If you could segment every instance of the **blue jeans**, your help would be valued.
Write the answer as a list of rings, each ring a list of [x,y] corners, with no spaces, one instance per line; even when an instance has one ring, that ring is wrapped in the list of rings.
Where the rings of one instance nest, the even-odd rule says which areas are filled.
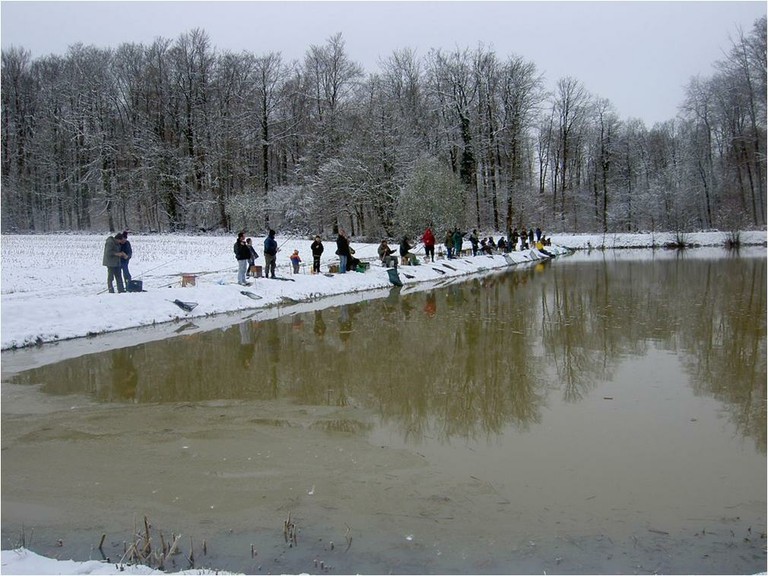
[[[131,280],[131,275],[128,268],[129,263],[129,259],[121,259],[121,265],[122,275],[127,286],[127,282]]]
[[[346,273],[347,269],[347,258],[349,258],[345,255],[341,255],[339,256],[340,260],[340,265],[339,272],[342,273]]]
[[[246,284],[246,274],[248,263],[248,259],[243,259],[241,260],[237,260],[238,264],[238,278],[237,280],[239,284]]]

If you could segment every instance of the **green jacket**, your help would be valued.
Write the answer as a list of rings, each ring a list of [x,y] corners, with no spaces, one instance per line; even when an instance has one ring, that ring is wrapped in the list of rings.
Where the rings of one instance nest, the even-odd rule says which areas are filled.
[[[107,267],[119,267],[121,263],[121,259],[120,255],[121,251],[120,245],[116,239],[112,236],[111,236],[106,239],[103,258],[103,265]]]

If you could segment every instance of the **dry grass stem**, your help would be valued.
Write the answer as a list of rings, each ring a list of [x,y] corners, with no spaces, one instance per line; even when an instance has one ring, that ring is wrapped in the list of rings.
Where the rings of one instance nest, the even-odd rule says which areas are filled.
[[[284,522],[284,536],[285,542],[289,544],[290,547],[297,545],[297,529],[295,523],[291,520],[291,516],[290,511],[287,518]]]
[[[347,543],[347,546],[345,550],[345,554],[350,548],[352,543],[351,530],[350,528],[347,524],[347,529],[345,533],[345,539]]]

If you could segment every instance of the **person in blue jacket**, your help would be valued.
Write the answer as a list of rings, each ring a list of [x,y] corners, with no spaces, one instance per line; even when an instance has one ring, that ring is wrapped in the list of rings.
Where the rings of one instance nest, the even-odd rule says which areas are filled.
[[[275,278],[276,259],[276,255],[278,248],[275,238],[275,230],[270,229],[267,237],[264,242],[264,246],[265,268],[264,272],[266,278]]]
[[[125,255],[120,262],[122,275],[124,280],[124,286],[127,288],[129,282],[132,278],[128,267],[130,258],[132,257],[132,248],[129,240],[128,239],[128,230],[124,230],[122,234],[124,241],[122,245],[122,251]]]

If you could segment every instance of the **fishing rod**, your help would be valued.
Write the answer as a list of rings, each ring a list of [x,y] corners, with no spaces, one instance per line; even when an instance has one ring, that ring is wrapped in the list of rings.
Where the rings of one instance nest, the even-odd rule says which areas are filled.
[[[218,274],[232,271],[232,267],[227,267],[222,269],[209,271],[197,272],[193,275],[196,277],[200,277],[205,275]],[[181,281],[177,279],[170,283],[159,286],[156,288],[168,288],[180,282]]]
[[[176,261],[178,259],[174,258],[166,262],[148,270],[144,271],[137,275],[139,278],[148,273],[156,270],[166,266],[171,263]]]
[[[294,239],[294,236],[288,236],[282,243],[278,245],[278,250],[279,250],[290,240]]]
[[[293,235],[289,235],[283,242],[278,245],[277,250],[279,251],[287,242],[296,238],[297,237]],[[266,239],[269,235],[269,229],[265,235]]]

